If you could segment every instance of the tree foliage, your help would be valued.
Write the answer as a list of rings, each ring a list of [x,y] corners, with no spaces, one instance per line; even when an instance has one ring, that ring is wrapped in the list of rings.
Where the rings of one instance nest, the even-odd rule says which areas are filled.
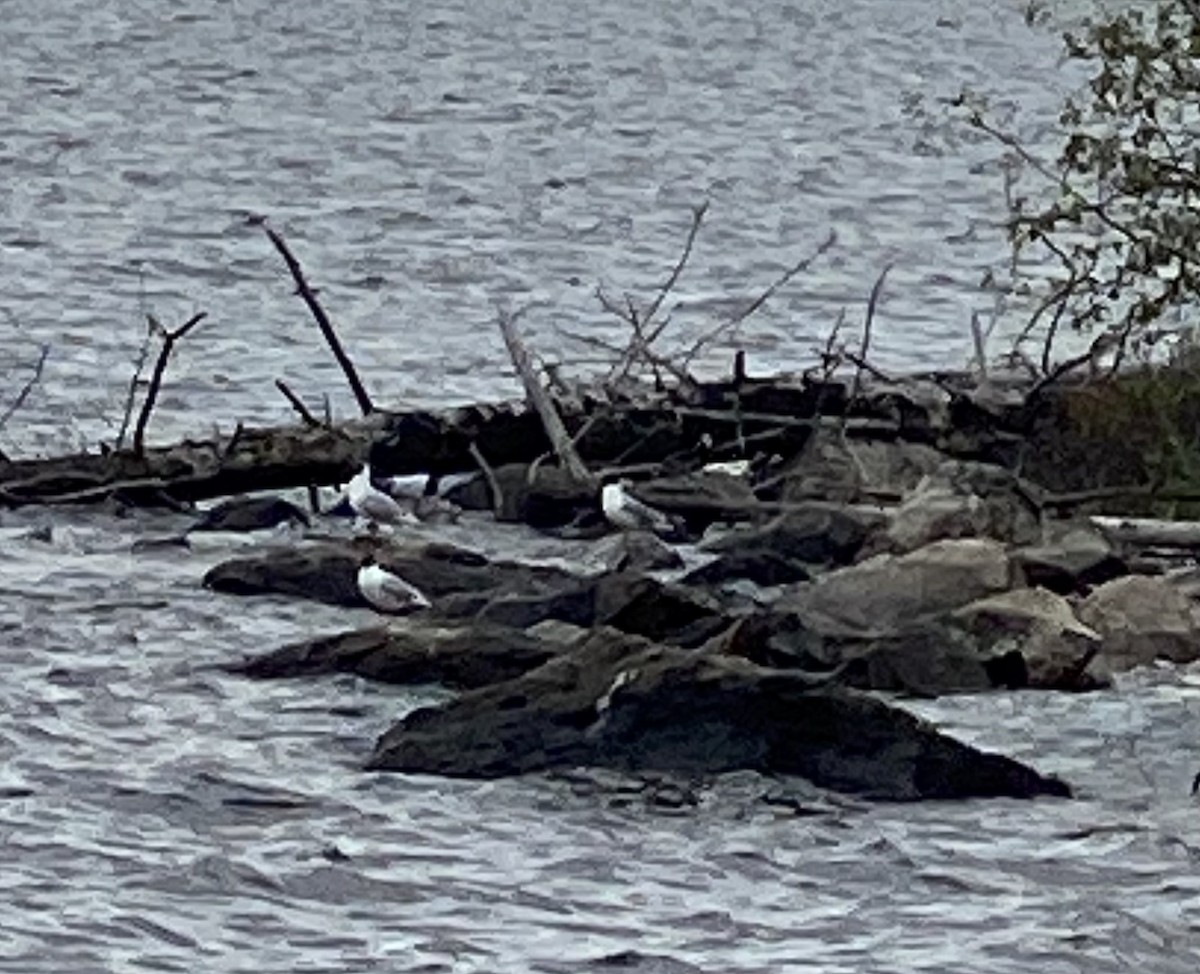
[[[1008,233],[1013,250],[1012,266],[1038,279],[1032,290],[1038,298],[1021,338],[1039,337],[1043,343],[1042,366],[1048,370],[1055,337],[1065,328],[1098,331],[1097,342],[1116,350],[1118,362],[1129,347],[1150,344],[1169,332],[1167,314],[1192,305],[1200,293],[1200,0],[1164,0],[1129,4],[1064,35],[1066,58],[1083,64],[1090,78],[1086,87],[1066,103],[1061,112],[1061,140],[1054,161],[1044,162],[990,119],[985,104],[964,96],[970,124],[1005,143],[1039,185],[1036,191],[1009,195]],[[1031,4],[1028,15],[1031,22],[1040,18]]]

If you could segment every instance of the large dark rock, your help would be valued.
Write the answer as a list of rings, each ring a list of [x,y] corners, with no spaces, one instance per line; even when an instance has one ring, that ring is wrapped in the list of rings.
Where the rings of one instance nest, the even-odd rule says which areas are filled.
[[[743,580],[765,587],[808,581],[812,576],[802,563],[770,550],[730,552],[688,573],[681,581],[684,585],[716,586]]]
[[[585,628],[596,625],[607,625],[624,632],[678,645],[697,646],[727,626],[730,620],[720,605],[703,593],[634,573],[609,573],[586,580],[573,579],[567,583],[532,594],[506,593],[487,600],[472,613],[478,621],[527,628],[549,619]],[[468,614],[459,608],[474,605],[473,596],[454,597],[453,615],[463,617]]]
[[[456,689],[475,688],[505,681],[544,664],[562,651],[562,644],[504,626],[474,625],[464,627],[399,629],[377,628],[355,630],[295,643],[227,667],[229,671],[253,678],[285,678],[345,672],[388,683],[405,684],[437,683]]]
[[[821,684],[804,675],[762,668],[742,659],[655,645],[600,629],[576,649],[512,681],[467,693],[449,703],[412,712],[379,739],[369,768],[476,778],[490,778],[581,766],[707,774],[744,770],[804,777],[820,786],[883,800],[1069,796],[1069,787],[1007,757],[986,753],[939,733],[931,725],[870,695]]]
[[[496,467],[491,473],[502,495],[500,505],[496,504],[491,482],[482,474],[446,491],[446,499],[463,509],[494,511],[498,520],[508,522],[524,522],[539,528],[556,528],[572,523],[585,513],[597,509],[598,501],[595,492],[574,482],[565,470],[548,464],[507,463]]]
[[[879,512],[814,501],[777,517],[761,527],[736,531],[706,543],[704,547],[708,550],[724,554],[768,552],[803,563],[836,566],[849,564],[855,558],[869,534],[886,523],[886,516]]]
[[[777,610],[765,610],[744,617],[710,643],[709,650],[745,658],[760,665],[824,676],[829,682],[848,687],[924,697],[956,693],[981,692],[1000,687],[1025,687],[1029,681],[1023,658],[1007,646],[991,651],[964,628],[944,619],[922,620],[890,632],[867,633],[845,629],[826,621]]]
[[[281,524],[311,525],[307,513],[287,500],[277,497],[243,497],[232,498],[217,504],[202,513],[188,531],[233,531],[246,532],[274,527]]]
[[[276,594],[309,599],[335,605],[366,607],[355,582],[358,568],[365,554],[374,551],[380,564],[416,585],[436,603],[439,598],[452,593],[488,591],[491,598],[505,592],[541,593],[577,583],[577,578],[562,569],[505,562],[490,562],[478,553],[448,545],[430,544],[399,547],[366,540],[358,542],[272,548],[250,556],[231,559],[212,568],[204,578],[205,586],[220,592],[242,595]]]

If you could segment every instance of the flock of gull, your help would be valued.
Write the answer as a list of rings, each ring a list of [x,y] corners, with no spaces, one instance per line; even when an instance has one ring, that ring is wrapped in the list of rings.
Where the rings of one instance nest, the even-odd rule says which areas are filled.
[[[350,513],[368,529],[420,524],[423,505],[426,509],[440,500],[436,496],[430,497],[424,489],[414,490],[410,484],[388,482],[389,490],[381,489],[368,462],[348,483],[339,506]],[[378,562],[373,554],[365,558],[358,569],[357,586],[365,602],[377,611],[388,614],[405,614],[430,607],[431,601],[418,587]],[[629,493],[627,481],[613,480],[602,485],[599,505],[610,526],[622,531],[649,531],[666,538],[678,536],[679,524],[665,513],[638,500]],[[402,503],[397,493],[410,503]]]

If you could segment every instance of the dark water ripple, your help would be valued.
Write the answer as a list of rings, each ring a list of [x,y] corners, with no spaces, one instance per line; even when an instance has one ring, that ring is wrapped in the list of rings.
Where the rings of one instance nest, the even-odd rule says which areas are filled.
[[[0,270],[0,366],[15,389],[44,341],[53,346],[43,382],[3,434],[5,451],[60,449],[114,436],[146,310],[172,323],[203,307],[212,318],[182,346],[154,423],[161,437],[287,416],[271,385],[281,375],[312,399],[342,387],[269,247],[242,223],[247,212],[269,212],[309,266],[375,393],[390,401],[436,403],[512,392],[492,320],[494,302],[536,303],[527,320],[540,347],[583,363],[550,329],[555,322],[611,335],[591,296],[596,283],[650,291],[674,259],[693,202],[711,197],[712,219],[672,314],[695,335],[837,226],[845,246],[775,302],[742,337],[763,367],[797,365],[842,307],[859,307],[881,265],[899,260],[879,323],[878,361],[901,366],[963,360],[972,283],[999,243],[984,221],[1000,198],[986,150],[966,142],[934,155],[948,135],[905,116],[905,99],[975,85],[1033,109],[1031,139],[1055,108],[1054,41],[1027,31],[1012,5],[945,0],[820,0],[655,6],[628,2],[209,4],[139,0],[11,0],[0,23]],[[1152,670],[1088,699],[1025,694],[923,703],[916,709],[961,737],[1026,758],[1080,785],[1079,802],[865,807],[815,796],[764,806],[759,783],[732,776],[702,790],[698,808],[675,811],[567,779],[482,783],[365,775],[357,770],[377,733],[434,692],[377,688],[349,678],[251,685],[212,668],[247,652],[366,621],[369,616],[267,599],[232,601],[199,590],[203,570],[239,545],[220,538],[201,551],[130,551],[134,541],[179,525],[58,512],[0,514],[0,838],[0,971],[29,974],[153,971],[858,972],[1195,971],[1200,933],[1200,810],[1185,794],[1200,757],[1200,671]],[[579,559],[580,551],[469,523],[455,537],[483,548]],[[29,533],[52,523],[49,542]]]

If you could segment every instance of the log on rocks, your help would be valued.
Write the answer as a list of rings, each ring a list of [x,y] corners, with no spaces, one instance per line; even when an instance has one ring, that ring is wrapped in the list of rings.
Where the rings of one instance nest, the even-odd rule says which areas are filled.
[[[410,713],[378,741],[368,768],[475,778],[492,778],[580,766],[703,774],[748,770],[804,777],[820,786],[882,800],[954,799],[976,797],[1070,796],[1069,786],[1006,757],[983,752],[944,735],[925,722],[868,694],[824,685],[804,675],[762,668],[742,659],[670,648],[600,629],[575,650],[511,681],[467,693],[448,703]]]

